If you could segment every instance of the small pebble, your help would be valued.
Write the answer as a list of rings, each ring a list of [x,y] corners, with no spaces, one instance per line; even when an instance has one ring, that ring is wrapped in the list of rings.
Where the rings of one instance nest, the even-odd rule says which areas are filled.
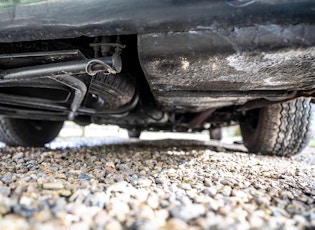
[[[64,189],[64,185],[61,183],[45,183],[41,186],[43,186],[43,189],[52,190],[57,190]]]

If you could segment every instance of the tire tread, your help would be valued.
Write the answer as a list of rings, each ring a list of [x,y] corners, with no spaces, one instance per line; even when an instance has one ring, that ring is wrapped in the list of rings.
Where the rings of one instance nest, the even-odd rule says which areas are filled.
[[[259,116],[264,116],[259,119],[261,123],[257,127],[255,131],[248,130],[246,123],[241,123],[241,129],[244,142],[249,151],[266,155],[289,156],[297,154],[305,148],[309,142],[312,134],[312,128],[314,113],[310,98],[300,98],[287,102],[271,105],[260,110]]]
[[[53,140],[57,136],[63,125],[63,121],[40,121],[42,125],[42,131],[37,131],[32,129],[31,120],[26,120],[4,117],[0,117],[0,141],[12,146],[42,146],[47,143]]]

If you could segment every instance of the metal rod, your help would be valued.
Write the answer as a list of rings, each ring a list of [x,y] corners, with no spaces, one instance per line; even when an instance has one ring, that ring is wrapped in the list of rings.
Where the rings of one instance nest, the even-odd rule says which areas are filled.
[[[11,95],[5,94],[0,93],[1,103],[2,104],[12,105],[17,106],[21,106],[30,107],[38,109],[46,109],[54,111],[67,111],[67,107],[61,105],[53,104],[54,103],[47,101],[49,100],[34,98],[29,98],[22,96]]]
[[[93,63],[93,73],[101,71],[107,71],[101,63],[107,65],[111,68],[115,70],[117,73],[121,71],[121,60],[119,55],[115,55],[108,57],[104,57],[96,59],[91,59],[76,61],[72,61],[60,63],[56,63],[41,65],[26,67],[19,68],[7,70],[0,73],[4,79],[35,78],[49,76],[67,74],[73,74],[87,73],[87,69],[90,68]]]
[[[198,115],[188,124],[188,128],[191,129],[197,128],[200,127],[200,126],[208,117],[212,115],[213,111],[214,113],[216,109],[210,109],[208,110],[207,110],[203,112]]]
[[[67,118],[67,111],[55,112],[57,111],[42,111],[30,110],[23,108],[24,109],[16,108],[11,108],[4,106],[3,107],[0,103],[0,112],[2,116],[8,116],[16,118],[31,118],[35,120],[66,120]]]
[[[71,104],[70,109],[71,107],[71,112],[69,113],[68,118],[70,120],[74,120],[74,118],[76,115],[77,110],[79,109],[82,102],[87,91],[87,86],[81,81],[70,75],[62,75],[60,76],[53,76],[49,77],[49,78],[54,80],[69,87],[74,90],[74,97]]]

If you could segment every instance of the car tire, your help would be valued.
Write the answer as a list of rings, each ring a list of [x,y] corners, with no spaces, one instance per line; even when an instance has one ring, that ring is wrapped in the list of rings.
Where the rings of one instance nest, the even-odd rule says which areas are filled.
[[[133,129],[129,130],[127,130],[129,138],[139,138],[141,134],[141,130]]]
[[[311,103],[311,99],[307,98],[300,98],[288,102],[271,105],[263,108],[250,111],[246,113],[243,120],[240,124],[241,131],[244,143],[250,152],[266,155],[289,156],[299,153],[308,145],[312,135],[312,128],[314,115],[313,106]]]
[[[213,128],[215,129],[210,129],[209,132],[210,139],[217,140],[222,140],[222,129],[220,128]]]
[[[133,98],[135,94],[135,86],[131,79],[127,75],[123,74],[107,74],[103,72],[99,72],[94,78],[90,86],[89,92],[90,94],[88,98],[88,104],[97,110],[117,109],[129,103]]]
[[[51,142],[58,134],[62,128],[64,121],[51,121],[29,120],[12,118],[2,117],[0,119],[0,141],[5,143],[11,146],[42,146],[47,143]]]

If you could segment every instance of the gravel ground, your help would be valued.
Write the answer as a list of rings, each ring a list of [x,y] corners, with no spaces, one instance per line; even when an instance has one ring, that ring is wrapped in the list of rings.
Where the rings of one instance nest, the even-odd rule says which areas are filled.
[[[98,147],[88,147],[57,149],[45,148],[15,148],[5,147],[1,148],[0,175],[0,229],[130,229],[192,229],[315,229],[315,152],[312,148],[293,158],[276,158],[252,155],[242,152],[242,148],[232,149],[218,145],[208,146],[201,142],[179,141],[148,141],[136,143],[110,145]]]

